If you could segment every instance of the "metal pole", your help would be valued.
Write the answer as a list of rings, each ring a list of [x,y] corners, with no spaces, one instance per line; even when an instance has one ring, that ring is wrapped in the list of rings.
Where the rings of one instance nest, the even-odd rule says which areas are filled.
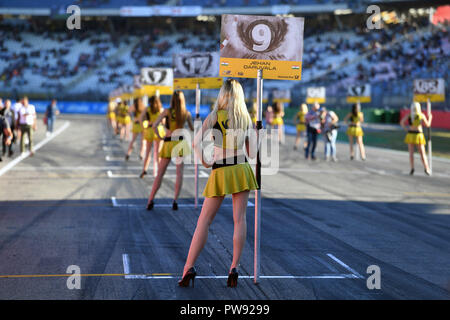
[[[263,78],[262,71],[261,69],[257,71],[257,120],[256,124],[257,144],[257,150],[256,173],[256,179],[258,184],[258,188],[255,192],[255,215],[254,250],[254,283],[257,284],[259,280],[260,268],[260,239],[261,231],[260,233],[261,221],[261,170],[260,147],[260,131],[262,128],[262,108],[263,86]]]
[[[196,108],[196,112],[194,124],[194,138],[196,135],[198,130],[199,130],[198,126],[198,122],[200,119],[200,104],[201,96],[200,85],[198,82],[196,85],[196,93],[195,98]],[[198,206],[198,197],[199,183],[198,172],[199,174],[198,165],[198,159],[196,154],[194,151],[195,176],[195,208],[199,207]]]
[[[157,145],[155,141],[153,143],[153,176],[155,177],[157,176],[158,168],[158,159],[159,149],[158,151],[156,147]],[[159,89],[156,89],[155,92],[155,97],[160,97],[160,93]]]
[[[428,133],[428,151],[429,163],[430,173],[432,173],[432,149],[431,130],[431,122],[430,125],[427,129]],[[430,118],[431,114],[431,103],[429,97],[427,100],[427,108],[428,118]]]

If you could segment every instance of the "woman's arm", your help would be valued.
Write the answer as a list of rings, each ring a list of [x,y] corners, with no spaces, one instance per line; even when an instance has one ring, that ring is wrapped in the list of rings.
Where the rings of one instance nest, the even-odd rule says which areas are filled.
[[[187,119],[188,125],[191,131],[194,131],[194,128],[191,114],[188,111],[188,115]]]
[[[206,168],[208,168],[212,166],[212,164],[207,163],[205,160],[203,155],[202,144],[203,139],[207,131],[211,128],[210,124],[211,118],[210,120],[211,115],[208,115],[206,119],[203,122],[201,130],[198,132],[194,138],[193,145],[194,151],[198,159],[201,159],[202,165]]]
[[[409,114],[407,114],[401,119],[400,123],[401,127],[406,131],[408,130],[406,126],[405,125],[407,120],[409,116]]]
[[[165,109],[158,117],[156,120],[156,121],[153,122],[152,127],[153,130],[158,137],[159,139],[163,140],[163,139],[159,134],[159,130],[157,128],[158,126],[161,122],[163,118],[167,116],[168,112],[168,109]]]
[[[432,122],[432,115],[431,112],[428,118],[427,118],[424,113],[423,120],[423,121],[426,127],[430,127]]]
[[[343,121],[344,121],[344,123],[348,124],[348,121],[351,115],[351,113],[348,113],[345,117]]]
[[[360,122],[363,123],[364,123],[364,115],[361,111],[360,113],[360,117],[358,118],[360,118]]]

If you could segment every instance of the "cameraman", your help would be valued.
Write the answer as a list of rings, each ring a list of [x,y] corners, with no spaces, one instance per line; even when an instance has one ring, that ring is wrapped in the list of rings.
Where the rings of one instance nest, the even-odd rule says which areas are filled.
[[[338,161],[336,154],[336,142],[338,131],[338,124],[339,119],[335,112],[326,110],[326,107],[320,107],[320,114],[321,124],[323,131],[324,140],[325,146],[324,155],[325,153],[325,160],[329,161],[331,157],[334,162]]]

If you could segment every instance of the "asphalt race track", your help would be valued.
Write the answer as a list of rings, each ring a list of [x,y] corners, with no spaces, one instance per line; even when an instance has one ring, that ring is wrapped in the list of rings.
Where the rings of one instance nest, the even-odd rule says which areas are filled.
[[[0,162],[0,299],[450,299],[450,160],[433,159],[433,177],[426,177],[421,164],[416,157],[416,176],[409,176],[408,153],[367,147],[367,162],[358,160],[350,161],[346,144],[338,144],[338,163],[322,161],[323,143],[318,144],[318,161],[306,162],[301,151],[292,151],[293,137],[288,137],[286,146],[281,147],[279,173],[272,176],[262,176],[261,278],[257,286],[253,282],[254,201],[252,192],[247,214],[248,236],[241,263],[238,288],[226,288],[226,278],[232,255],[232,236],[233,228],[231,198],[226,199],[211,227],[208,242],[197,263],[198,273],[194,288],[177,287],[200,209],[194,207],[194,171],[192,165],[186,165],[179,212],[171,209],[175,172],[171,166],[159,192],[154,210],[149,212],[144,209],[153,179],[152,173],[140,180],[141,164],[135,150],[129,162],[125,163],[124,155],[127,144],[105,131],[104,116],[61,116],[56,123],[56,134],[45,141],[42,123],[36,136],[38,142],[43,141],[34,157]],[[81,273],[81,289],[67,289],[67,268],[72,265],[79,266]],[[377,265],[381,272],[381,289],[367,289],[367,267]],[[209,168],[200,170],[200,191],[206,182]]]

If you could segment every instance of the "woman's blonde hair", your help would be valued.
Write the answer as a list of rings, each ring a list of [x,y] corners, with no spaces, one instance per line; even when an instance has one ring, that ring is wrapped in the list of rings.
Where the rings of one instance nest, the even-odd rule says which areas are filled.
[[[249,129],[252,125],[251,119],[245,102],[245,96],[241,84],[237,81],[233,79],[229,79],[222,85],[217,99],[212,110],[210,118],[211,123],[209,124],[211,127],[215,124],[217,117],[217,110],[227,110],[228,114],[228,129],[240,129],[245,130]]]
[[[308,111],[308,107],[306,103],[302,103],[300,107],[300,109],[305,115]]]
[[[411,105],[411,120],[413,121],[415,119],[416,115],[420,115],[422,113],[421,110],[421,106],[419,102],[415,102],[415,100]]]

